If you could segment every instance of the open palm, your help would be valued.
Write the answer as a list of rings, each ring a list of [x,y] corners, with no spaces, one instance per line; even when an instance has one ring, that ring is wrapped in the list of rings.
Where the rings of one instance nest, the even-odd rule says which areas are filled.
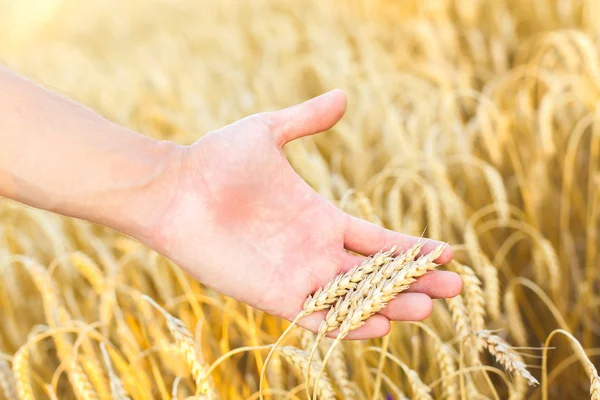
[[[153,246],[205,284],[229,296],[272,314],[291,320],[299,312],[306,297],[339,273],[361,262],[362,256],[352,255],[346,249],[365,256],[395,245],[402,249],[411,245],[418,239],[387,230],[346,214],[317,193],[297,175],[286,159],[282,148],[288,141],[329,129],[343,116],[346,104],[345,95],[338,89],[304,103],[279,111],[253,115],[206,135],[186,150],[174,194],[164,214]],[[408,293],[402,294],[349,338],[381,337],[389,331],[389,320],[419,320],[428,316],[431,310],[431,298],[453,296],[459,293],[462,285],[457,275],[449,272],[435,271],[421,278]],[[302,326],[315,331],[324,313],[317,313],[300,321]],[[453,257],[448,247],[438,261],[445,263]],[[440,243],[432,241],[424,251]]]

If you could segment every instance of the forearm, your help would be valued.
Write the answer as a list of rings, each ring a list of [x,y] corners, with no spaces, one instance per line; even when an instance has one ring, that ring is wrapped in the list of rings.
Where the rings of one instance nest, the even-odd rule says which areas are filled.
[[[160,142],[136,133],[108,121],[89,109],[40,87],[0,66],[0,195],[31,206],[103,224],[130,234],[151,225],[158,204],[163,204],[168,193],[164,193],[161,187],[171,169],[176,168],[176,160],[182,149],[172,143]]]

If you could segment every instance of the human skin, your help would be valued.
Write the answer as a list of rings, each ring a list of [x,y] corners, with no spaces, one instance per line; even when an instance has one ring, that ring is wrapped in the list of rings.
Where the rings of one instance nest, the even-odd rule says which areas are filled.
[[[404,250],[420,239],[388,230],[346,214],[316,192],[295,172],[286,159],[283,148],[289,141],[328,130],[344,115],[347,99],[342,91],[335,90],[301,104],[278,111],[255,114],[205,135],[190,146],[155,140],[107,120],[88,108],[47,90],[0,66],[0,195],[34,207],[101,224],[131,236],[170,259],[205,285],[265,312],[291,320],[299,312],[306,297],[339,273],[361,262],[364,256],[395,245]],[[462,285],[459,275],[446,271],[434,271],[425,275],[347,338],[356,339],[379,337],[389,333],[390,320],[422,320],[431,313],[432,298],[452,297],[460,292]],[[325,312],[318,312],[299,321],[301,326],[315,331]],[[452,250],[449,245],[437,262],[444,264],[452,260]],[[439,242],[430,239],[424,247],[423,252],[431,251]]]

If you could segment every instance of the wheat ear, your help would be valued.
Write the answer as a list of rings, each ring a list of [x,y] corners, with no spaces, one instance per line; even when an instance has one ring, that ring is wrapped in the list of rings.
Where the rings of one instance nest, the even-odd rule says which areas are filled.
[[[387,303],[400,293],[404,291],[418,278],[438,266],[434,261],[442,254],[446,244],[441,244],[428,254],[422,256],[416,260],[410,262],[400,270],[395,272],[389,280],[383,280],[378,284],[369,289],[366,296],[359,299],[340,325],[340,337],[345,337],[347,333],[363,325],[365,320],[385,307]]]
[[[458,295],[452,298],[446,299],[446,303],[451,314],[452,321],[459,338],[466,338],[470,334],[470,330],[469,326],[470,324],[467,309],[462,295]]]
[[[493,322],[500,318],[500,285],[498,275],[498,270],[490,263],[486,263],[483,268],[481,273],[484,283],[484,288],[486,296],[486,299],[485,303],[488,314]]]
[[[354,267],[347,272],[340,274],[334,279],[328,282],[324,287],[320,288],[312,295],[308,297],[304,304],[302,313],[306,316],[318,311],[326,309],[335,303],[339,297],[343,296],[349,291],[357,286],[365,277],[374,272],[393,259],[392,255],[397,247],[393,246],[389,251],[381,251],[371,257],[367,257],[361,264]]]
[[[422,382],[417,372],[411,369],[407,373],[409,383],[415,400],[433,400],[430,393],[430,388]]]
[[[598,374],[598,372],[594,365],[590,362],[588,365],[588,368],[590,371],[591,376],[590,393],[591,400],[600,400],[600,378]]]
[[[493,334],[488,330],[483,330],[476,333],[476,337],[478,340],[478,345],[487,349],[496,359],[500,364],[504,366],[507,371],[516,373],[525,378],[528,384],[534,386],[539,384],[539,383],[526,368],[526,365],[521,355],[516,352],[508,343],[498,336]]]
[[[96,392],[89,378],[80,365],[77,364],[74,358],[69,372],[71,381],[75,392],[77,397],[86,400],[99,400],[98,394]]]
[[[331,307],[324,320],[320,324],[316,341],[317,345],[327,333],[339,327],[349,313],[351,309],[356,308],[358,301],[365,297],[372,288],[387,282],[397,273],[412,262],[423,246],[425,242],[419,242],[393,259],[391,259],[377,270],[369,274],[353,288],[345,293],[345,295],[338,297],[336,303]]]
[[[408,262],[403,268],[395,272],[390,279],[382,280],[376,285],[371,287],[364,297],[360,292],[358,300],[354,301],[350,298],[349,303],[353,306],[340,325],[340,332],[322,361],[326,365],[327,361],[336,345],[351,331],[356,329],[363,325],[368,318],[376,313],[386,306],[394,297],[408,288],[419,277],[438,266],[434,261],[442,254],[446,244],[441,244],[429,253],[422,256],[416,260]],[[320,377],[317,376],[317,383]]]
[[[423,262],[427,256],[423,256],[414,262],[414,257],[418,254],[425,242],[420,241],[403,253],[402,253],[375,271],[366,276],[357,286],[349,291],[343,296],[338,298],[336,303],[329,311],[319,327],[318,334],[310,354],[311,361],[317,348],[317,347],[326,334],[341,326],[342,323],[347,317],[351,311],[359,306],[359,302],[365,299],[373,288],[380,287],[391,281],[393,277],[409,265],[417,265],[418,262]],[[431,255],[436,259],[439,255],[435,256],[435,251]],[[387,300],[388,302],[394,295],[389,293],[391,297]],[[306,375],[307,382],[311,378]],[[307,387],[306,394],[310,397]],[[306,373],[310,373],[309,369]]]
[[[191,370],[191,374],[196,384],[196,388],[199,394],[206,395],[209,397],[214,397],[210,383],[210,379],[206,374],[208,367],[201,359],[196,351],[193,336],[182,321],[176,318],[170,314],[159,305],[149,296],[143,295],[142,298],[151,304],[155,308],[163,314],[167,321],[167,326],[171,334],[175,340],[180,353],[182,354]]]
[[[527,346],[527,331],[525,328],[519,307],[515,297],[514,286],[510,286],[504,296],[504,306],[508,323],[508,330],[516,342],[517,345],[522,346]]]
[[[395,246],[389,250],[379,252],[372,257],[368,257],[360,264],[352,268],[345,273],[341,273],[335,278],[307,298],[303,305],[303,308],[276,341],[266,357],[260,374],[259,383],[259,399],[263,400],[262,388],[266,371],[266,367],[279,345],[295,325],[303,318],[317,311],[323,310],[328,308],[337,301],[340,296],[344,296],[347,292],[355,288],[362,279],[378,269],[387,262],[392,259],[391,255],[395,252]]]
[[[458,265],[457,270],[461,277],[464,284],[464,293],[463,295],[466,302],[467,311],[469,316],[470,326],[472,331],[479,331],[485,329],[485,303],[483,291],[481,288],[481,282],[473,270],[467,266],[459,263],[455,263]]]

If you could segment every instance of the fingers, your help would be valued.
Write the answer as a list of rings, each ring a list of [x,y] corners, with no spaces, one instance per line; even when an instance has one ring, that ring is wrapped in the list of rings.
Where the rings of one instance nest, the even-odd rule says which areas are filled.
[[[362,264],[366,257],[349,253],[342,249],[340,254],[341,264],[341,271],[346,272],[355,266]]]
[[[343,117],[346,107],[346,95],[339,89],[337,89],[297,105],[278,111],[270,113],[266,115],[273,130],[278,144],[282,146],[291,141],[301,137],[310,135],[325,131],[335,125]]]
[[[409,248],[418,241],[423,239],[395,232],[384,228],[364,220],[348,215],[348,219],[344,243],[346,249],[362,254],[367,255],[373,254],[384,248],[388,249],[395,245],[401,250],[405,250]],[[451,247],[447,246],[442,254],[437,260],[438,263],[445,264],[451,261],[453,257],[453,252]],[[441,242],[434,240],[428,240],[421,251],[421,253],[428,253],[438,246]]]
[[[459,295],[462,289],[462,281],[459,275],[453,272],[447,271],[432,271],[419,278],[405,291],[408,293],[423,293],[432,298],[449,298]]]
[[[420,321],[426,319],[431,314],[433,307],[433,303],[431,299],[428,295],[420,293],[401,293],[382,310],[378,313],[391,320],[396,321]]]

